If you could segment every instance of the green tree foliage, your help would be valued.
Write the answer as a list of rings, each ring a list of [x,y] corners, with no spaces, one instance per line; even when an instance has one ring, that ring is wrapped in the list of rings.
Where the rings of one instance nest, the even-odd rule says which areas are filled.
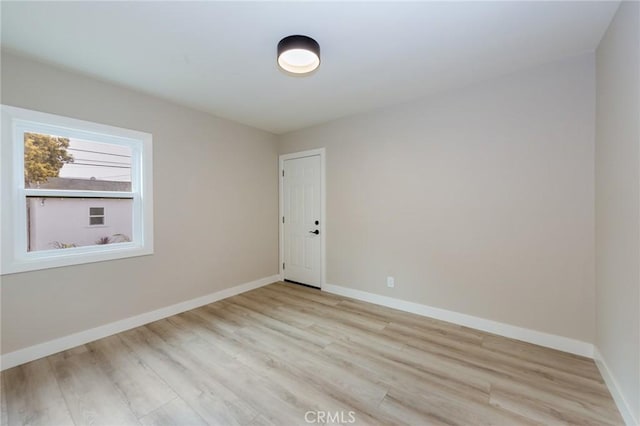
[[[69,139],[47,135],[31,133],[25,133],[24,167],[25,179],[25,184],[30,187],[30,184],[46,182],[49,177],[57,177],[64,164],[73,162],[73,156],[66,151],[69,146]]]

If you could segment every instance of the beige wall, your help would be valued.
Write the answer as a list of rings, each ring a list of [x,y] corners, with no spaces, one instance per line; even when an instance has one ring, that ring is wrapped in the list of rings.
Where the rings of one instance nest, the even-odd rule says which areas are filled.
[[[594,56],[589,54],[510,75],[428,99],[336,121],[283,136],[280,143],[280,154],[325,146],[327,151],[327,282],[586,341],[593,342],[594,336]],[[395,289],[386,288],[386,275],[396,276]]]
[[[155,254],[150,256],[2,276],[2,354],[203,295],[232,286],[277,274],[277,156],[275,136],[129,90],[5,53],[2,57],[2,103],[152,133],[154,146]]]
[[[623,2],[597,50],[596,176],[596,265],[597,335],[596,344],[637,422],[640,421],[640,166],[640,2]]]

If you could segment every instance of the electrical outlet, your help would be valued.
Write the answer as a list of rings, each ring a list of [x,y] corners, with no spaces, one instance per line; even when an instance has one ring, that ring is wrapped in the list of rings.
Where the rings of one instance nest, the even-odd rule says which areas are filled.
[[[392,288],[395,286],[395,281],[394,277],[390,276],[388,276],[387,279],[387,287]]]

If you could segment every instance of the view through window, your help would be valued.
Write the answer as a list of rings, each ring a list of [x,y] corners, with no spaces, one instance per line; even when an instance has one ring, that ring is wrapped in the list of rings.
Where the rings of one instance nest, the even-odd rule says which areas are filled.
[[[41,192],[36,196],[27,196],[27,217],[28,251],[34,251],[119,243],[131,241],[133,213],[133,197],[131,185],[132,152],[131,147],[37,133],[24,133],[24,166],[25,188],[47,190],[52,193]],[[105,193],[109,193],[110,197],[104,197]]]

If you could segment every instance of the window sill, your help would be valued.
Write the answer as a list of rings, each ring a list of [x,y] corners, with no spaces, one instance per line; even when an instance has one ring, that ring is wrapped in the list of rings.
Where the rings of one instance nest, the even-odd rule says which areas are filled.
[[[131,243],[120,243],[118,247],[105,248],[104,246],[93,246],[50,250],[28,253],[24,258],[14,259],[11,265],[2,265],[0,275],[5,275],[24,272],[53,268],[85,264],[140,256],[153,255],[153,248],[136,246]]]

